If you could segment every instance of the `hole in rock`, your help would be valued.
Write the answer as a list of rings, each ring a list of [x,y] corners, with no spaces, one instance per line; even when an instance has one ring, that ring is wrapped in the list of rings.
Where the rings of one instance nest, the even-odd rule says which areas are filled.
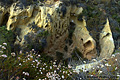
[[[6,25],[7,22],[9,17],[9,13],[7,12],[4,16],[3,20],[2,25]]]
[[[85,46],[83,47],[88,48],[92,47],[92,42],[90,40],[83,45]]]
[[[82,37],[81,40],[82,41],[83,41]]]

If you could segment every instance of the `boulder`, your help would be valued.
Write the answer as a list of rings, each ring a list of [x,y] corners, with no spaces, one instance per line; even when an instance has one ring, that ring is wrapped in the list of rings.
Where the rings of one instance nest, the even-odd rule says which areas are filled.
[[[99,58],[109,58],[113,52],[115,47],[114,45],[114,41],[112,35],[111,29],[110,28],[109,21],[107,18],[106,23],[100,34],[99,41],[100,45],[99,43],[101,50],[100,49],[100,54]]]
[[[96,57],[97,56],[96,53],[97,55],[96,47],[96,43],[94,39],[93,40],[92,36],[90,36],[89,32],[86,27],[86,22],[84,18],[83,17],[82,21],[78,21],[77,17],[75,21],[76,26],[73,36],[73,38],[75,45],[82,54],[84,58],[86,58],[90,60],[91,59]]]

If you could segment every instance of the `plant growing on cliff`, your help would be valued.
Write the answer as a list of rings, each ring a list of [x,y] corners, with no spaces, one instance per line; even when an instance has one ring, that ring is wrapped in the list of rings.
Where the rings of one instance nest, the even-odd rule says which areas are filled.
[[[7,48],[6,52],[7,50],[7,53],[12,51],[10,50],[14,47],[12,45],[13,43],[15,38],[14,34],[10,29],[9,32],[6,28],[6,26],[1,26],[0,29],[0,44],[4,43],[5,41],[7,43],[7,47],[6,45],[3,45]],[[0,48],[0,50],[1,50],[1,49]]]
[[[30,79],[36,80],[47,79],[71,79],[71,78],[73,71],[68,68],[69,67],[63,65],[57,62],[59,61],[56,60],[51,60],[51,58],[47,57],[47,56],[36,53],[37,52],[33,49],[29,52],[23,53],[21,50],[19,53],[11,52],[13,53],[5,52],[6,50],[7,52],[7,48],[6,49],[2,49],[3,48],[1,47],[5,45],[7,46],[7,43],[2,43],[4,44],[1,44],[0,49],[1,49],[0,56],[0,79],[9,80],[17,79],[17,80],[21,79],[25,80],[25,79],[29,80]],[[12,55],[8,55],[7,53],[11,54]]]

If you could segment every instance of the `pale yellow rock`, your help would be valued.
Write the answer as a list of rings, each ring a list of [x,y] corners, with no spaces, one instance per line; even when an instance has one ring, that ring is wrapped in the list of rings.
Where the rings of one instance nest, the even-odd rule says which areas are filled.
[[[10,8],[10,15],[8,19],[7,25],[7,29],[10,30],[15,30],[18,28],[22,29],[21,30],[19,37],[18,35],[19,40],[16,39],[16,40],[15,44],[19,44],[22,46],[24,46],[23,41],[24,43],[24,36],[30,32],[36,33],[34,32],[37,32],[33,29],[29,29],[32,27],[30,24],[34,24],[33,23],[39,27],[45,29],[46,31],[47,29],[50,34],[47,38],[47,45],[45,49],[44,48],[44,52],[53,57],[57,56],[56,55],[56,51],[63,53],[64,53],[64,58],[70,57],[72,55],[70,55],[75,47],[77,47],[80,51],[83,54],[84,58],[90,59],[94,57],[96,57],[96,44],[93,38],[89,35],[89,31],[86,28],[86,22],[83,18],[83,21],[78,21],[77,16],[82,13],[83,9],[82,7],[77,7],[75,4],[74,6],[72,5],[66,6],[62,3],[64,2],[58,1],[54,2],[54,1],[51,3],[50,4],[48,0],[48,4],[47,1],[45,5],[44,3],[43,6],[40,6],[41,3],[35,4],[25,7],[19,2],[13,3],[11,7]],[[67,39],[69,34],[68,29],[70,25],[70,21],[71,22],[75,23],[76,27],[74,34],[73,43],[70,45],[66,44],[65,40]],[[68,49],[67,53],[64,49],[65,45],[67,45]],[[59,5],[62,4],[63,4],[63,11],[60,10],[62,10],[62,6]],[[64,12],[64,17],[63,15]],[[19,6],[20,5],[22,6]]]
[[[113,52],[115,47],[114,45],[114,41],[112,35],[111,29],[110,28],[109,21],[107,18],[106,23],[101,33],[100,34],[100,38],[99,39],[101,51],[100,52],[100,56],[98,57],[103,58],[109,58]]]
[[[96,51],[96,43],[94,39],[89,35],[89,32],[86,28],[86,23],[83,17],[83,21],[80,21],[76,20],[75,24],[76,22],[76,28],[73,35],[73,40],[75,41],[75,45],[78,49],[83,55],[83,57],[89,59],[89,60],[96,57],[97,52]]]

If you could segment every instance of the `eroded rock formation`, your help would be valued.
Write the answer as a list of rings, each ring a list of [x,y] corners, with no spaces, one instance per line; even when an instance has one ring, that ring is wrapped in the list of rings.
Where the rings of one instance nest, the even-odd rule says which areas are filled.
[[[107,18],[106,23],[100,34],[100,39],[99,39],[101,50],[100,54],[100,58],[109,58],[112,54],[114,50],[115,46],[114,45],[114,41],[112,35],[111,29],[110,28],[109,21]]]
[[[20,49],[27,51],[27,50],[34,48],[39,51],[40,50],[45,53],[55,58],[56,58],[56,52],[59,52],[64,54],[64,56],[62,57],[66,58],[71,57],[71,54],[75,47],[79,48],[78,49],[82,54],[84,58],[91,59],[97,57],[96,44],[95,40],[92,37],[86,27],[86,23],[85,19],[81,17],[81,20],[78,19],[78,17],[82,12],[83,10],[84,9],[76,4],[65,3],[59,0],[54,2],[54,0],[50,1],[48,1],[44,3],[40,2],[40,1],[36,3],[26,6],[21,2],[19,1],[13,3],[7,11],[9,14],[8,20],[6,25],[8,30],[12,30],[16,35],[16,40],[14,44],[15,45],[20,45]],[[67,43],[67,40],[69,36],[69,32],[68,29],[70,29],[70,23],[74,23],[75,25],[75,30],[73,33],[72,41],[71,44]],[[107,44],[103,42],[107,39],[103,40],[100,36],[101,53],[99,54],[103,55],[104,50],[102,49],[105,44]],[[0,8],[2,12],[0,15],[1,25],[4,16],[2,16],[6,13],[4,9]],[[110,35],[111,36],[112,36],[111,33],[110,28],[108,31]],[[108,55],[110,55],[114,49],[112,49],[112,50]],[[107,27],[102,31],[106,30]],[[107,55],[107,53],[106,51],[105,55]],[[67,48],[67,50],[64,49]]]
[[[94,39],[90,36],[89,32],[86,28],[86,23],[84,19],[81,21],[76,20],[75,24],[76,22],[76,28],[73,35],[74,36],[73,39],[75,42],[74,42],[76,47],[77,47],[79,51],[80,49],[80,51],[83,55],[84,58],[90,59],[95,58],[97,53],[96,48],[96,43]]]

